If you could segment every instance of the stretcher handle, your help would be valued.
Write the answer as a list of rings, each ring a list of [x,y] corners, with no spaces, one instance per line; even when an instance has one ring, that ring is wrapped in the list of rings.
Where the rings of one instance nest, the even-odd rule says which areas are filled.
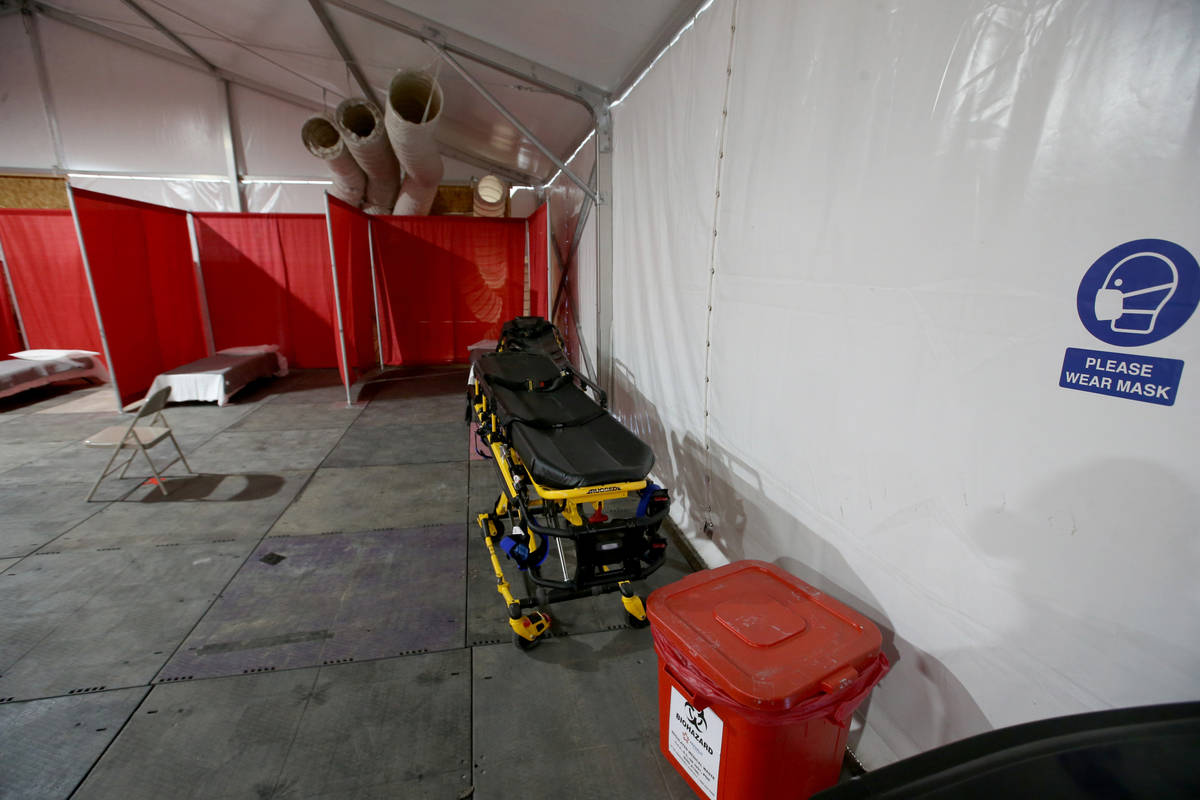
[[[597,401],[601,408],[607,409],[608,400],[607,394],[601,387],[579,372],[572,370],[574,375],[584,386],[593,390],[597,395]]]

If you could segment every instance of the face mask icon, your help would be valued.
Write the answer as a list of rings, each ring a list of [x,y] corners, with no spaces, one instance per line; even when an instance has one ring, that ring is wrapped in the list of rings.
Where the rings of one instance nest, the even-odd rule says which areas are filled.
[[[1126,257],[1113,266],[1095,297],[1094,310],[1097,321],[1109,321],[1111,330],[1118,333],[1149,334],[1153,332],[1160,313],[1177,290],[1179,282],[1179,273],[1173,261],[1158,253],[1140,252]]]

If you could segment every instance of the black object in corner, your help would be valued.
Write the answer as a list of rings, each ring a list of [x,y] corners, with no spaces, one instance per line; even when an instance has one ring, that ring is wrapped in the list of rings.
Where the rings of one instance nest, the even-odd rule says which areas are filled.
[[[1200,797],[1200,771],[1196,760],[1200,752],[1200,701],[1088,713],[1039,721],[1000,729],[956,742],[867,773],[814,796],[814,800],[908,800],[1009,800],[1013,798],[1054,798],[1058,800],[1172,800]]]

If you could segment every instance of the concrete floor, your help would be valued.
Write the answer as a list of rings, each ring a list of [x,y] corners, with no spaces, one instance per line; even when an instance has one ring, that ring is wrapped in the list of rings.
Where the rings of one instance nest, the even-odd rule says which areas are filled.
[[[109,453],[83,447],[83,438],[123,418],[95,410],[88,397],[105,389],[49,387],[0,400],[0,797],[7,798],[485,798],[690,798],[694,795],[657,750],[656,659],[648,630],[629,629],[616,594],[552,606],[556,635],[526,654],[515,649],[473,516],[492,502],[496,489],[493,464],[469,459],[467,426],[462,420],[465,370],[450,368],[390,373],[364,387],[358,406],[348,408],[335,371],[305,371],[249,388],[230,405],[184,404],[165,412],[197,476],[171,478],[167,498],[138,478],[109,478],[91,504],[83,499]],[[670,551],[669,560],[646,589],[676,580],[690,570],[679,552]]]

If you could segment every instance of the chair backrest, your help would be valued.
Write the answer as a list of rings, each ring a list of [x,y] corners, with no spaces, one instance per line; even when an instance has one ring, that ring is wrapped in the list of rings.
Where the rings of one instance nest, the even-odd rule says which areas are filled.
[[[161,411],[167,402],[171,393],[171,386],[166,386],[147,398],[138,411],[134,421],[136,421]]]

